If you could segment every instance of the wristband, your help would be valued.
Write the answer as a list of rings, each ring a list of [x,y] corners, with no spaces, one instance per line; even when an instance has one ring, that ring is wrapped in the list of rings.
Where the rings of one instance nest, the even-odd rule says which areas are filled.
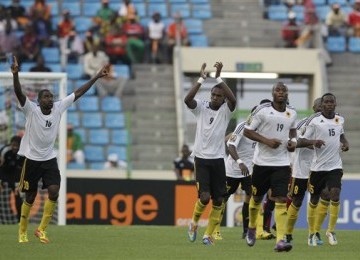
[[[297,139],[296,138],[292,138],[288,140],[295,143],[297,143]]]
[[[241,159],[237,159],[236,161],[238,165],[239,164],[243,163]]]
[[[196,81],[200,84],[201,84],[206,80],[202,77],[199,77],[198,81]]]
[[[216,82],[218,83],[222,83],[223,81],[221,77],[217,77],[219,78],[216,78]]]

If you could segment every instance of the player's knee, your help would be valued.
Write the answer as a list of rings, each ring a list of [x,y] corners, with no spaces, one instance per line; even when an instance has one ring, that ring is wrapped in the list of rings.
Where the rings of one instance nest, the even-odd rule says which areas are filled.
[[[26,192],[25,197],[26,204],[27,203],[31,205],[34,203],[37,193],[37,192]]]
[[[203,205],[207,205],[210,201],[210,194],[208,192],[204,192],[200,194],[200,200]]]
[[[212,201],[212,202],[214,206],[219,206],[217,207],[221,206],[224,200],[221,196],[220,198],[214,198]]]
[[[341,192],[340,188],[332,188],[330,191],[330,200],[333,201],[339,201],[340,195],[340,190]]]
[[[293,197],[292,203],[295,207],[300,208],[302,205],[303,197],[299,198],[301,197]]]
[[[59,196],[59,191],[60,187],[57,185],[52,185],[48,187],[48,198],[53,201],[57,201],[57,200]]]

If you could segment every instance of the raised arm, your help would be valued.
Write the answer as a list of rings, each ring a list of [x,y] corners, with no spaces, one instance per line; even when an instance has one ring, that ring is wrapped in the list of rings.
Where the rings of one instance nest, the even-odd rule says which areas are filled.
[[[11,69],[13,76],[13,81],[14,91],[21,106],[22,107],[24,106],[26,99],[26,97],[22,91],[21,85],[20,83],[18,74],[19,70],[18,62],[16,57],[14,55],[13,57],[13,62],[11,65]]]
[[[195,84],[189,91],[187,95],[185,96],[184,101],[188,108],[193,109],[196,107],[197,103],[194,98],[196,94],[200,88],[202,83],[206,78],[207,77],[205,72],[206,64],[207,63],[203,63],[200,72],[200,77],[198,81]]]
[[[107,65],[106,65],[93,77],[87,82],[79,88],[74,91],[75,96],[75,100],[76,100],[86,93],[90,88],[98,79],[108,75],[109,74],[110,64],[109,64]]]
[[[214,66],[216,68],[216,72],[215,77],[216,78],[218,83],[220,83],[221,88],[224,90],[224,94],[226,98],[226,101],[230,110],[233,111],[235,110],[236,106],[236,98],[232,91],[231,90],[224,81],[219,78],[221,74],[221,72],[223,65],[221,62],[216,62]]]

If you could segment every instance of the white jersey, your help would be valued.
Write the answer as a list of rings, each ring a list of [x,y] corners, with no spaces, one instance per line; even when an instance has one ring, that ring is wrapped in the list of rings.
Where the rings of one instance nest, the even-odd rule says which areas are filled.
[[[254,164],[262,166],[289,166],[290,164],[289,155],[287,150],[287,146],[289,135],[289,131],[296,128],[296,120],[297,114],[295,109],[290,106],[286,106],[286,110],[284,112],[280,112],[274,109],[271,103],[266,103],[259,106],[251,115],[247,122],[246,128],[252,130],[256,131],[261,135],[267,138],[271,139],[275,138],[281,140],[281,144],[278,148],[274,149],[264,144],[260,143],[256,144],[253,160]]]
[[[232,115],[227,103],[222,104],[218,110],[212,110],[209,106],[209,102],[201,100],[195,99],[197,103],[196,107],[193,109],[189,109],[195,116],[197,121],[196,134],[195,139],[195,143],[193,149],[192,156],[205,159],[212,159],[225,158],[225,144],[224,140],[227,127]]]
[[[311,140],[322,140],[326,143],[320,148],[315,147],[314,152],[314,157],[312,161],[311,168],[310,166],[311,171],[330,171],[336,169],[342,169],[342,161],[340,155],[341,148],[340,137],[344,132],[343,126],[344,124],[344,119],[341,115],[336,114],[334,118],[330,119],[326,118],[320,113],[316,113],[308,119],[305,125],[305,131],[301,138],[305,138]]]
[[[292,158],[292,177],[295,178],[304,179],[308,179],[310,174],[310,167],[314,154],[314,150],[309,148],[304,147],[306,148],[296,148]],[[304,126],[308,119],[309,118],[303,118],[297,125],[297,132],[298,136],[301,136],[305,130],[305,126]]]
[[[35,103],[26,98],[24,106],[19,108],[24,112],[26,120],[24,136],[21,141],[20,148],[18,154],[35,161],[45,161],[56,157],[57,155],[53,148],[58,132],[62,113],[73,104],[76,95],[72,93],[60,101],[54,102],[50,115],[44,115],[41,111],[40,107]]]
[[[236,127],[233,133],[227,143],[227,145],[235,145],[239,159],[246,165],[249,170],[251,169],[252,161],[256,144],[256,142],[244,136],[243,137],[243,133],[246,122],[240,122]],[[241,178],[246,177],[242,173],[237,162],[233,159],[231,155],[229,154],[225,162],[226,168],[226,176],[234,178]]]

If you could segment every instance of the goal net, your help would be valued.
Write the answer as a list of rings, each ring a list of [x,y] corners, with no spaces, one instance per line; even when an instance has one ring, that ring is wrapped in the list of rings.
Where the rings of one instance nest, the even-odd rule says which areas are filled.
[[[19,108],[17,99],[13,89],[13,81],[12,74],[8,72],[0,72],[0,148],[8,144],[12,136],[22,134],[25,126],[25,116]],[[24,93],[31,100],[36,102],[39,90],[48,89],[54,94],[54,100],[62,99],[66,96],[67,90],[67,75],[64,73],[42,73],[19,73],[20,82]],[[56,144],[56,149],[58,149],[58,162],[61,175],[61,185],[57,208],[50,223],[64,225],[66,222],[66,175],[66,111],[63,115]],[[15,195],[14,191],[7,183],[3,183],[0,193],[0,224],[14,224],[18,222],[17,217],[16,202],[19,198]],[[43,211],[43,207],[44,203],[47,198],[47,191],[42,189],[42,183],[39,183],[39,188],[37,197],[30,213],[30,223],[40,223]]]

